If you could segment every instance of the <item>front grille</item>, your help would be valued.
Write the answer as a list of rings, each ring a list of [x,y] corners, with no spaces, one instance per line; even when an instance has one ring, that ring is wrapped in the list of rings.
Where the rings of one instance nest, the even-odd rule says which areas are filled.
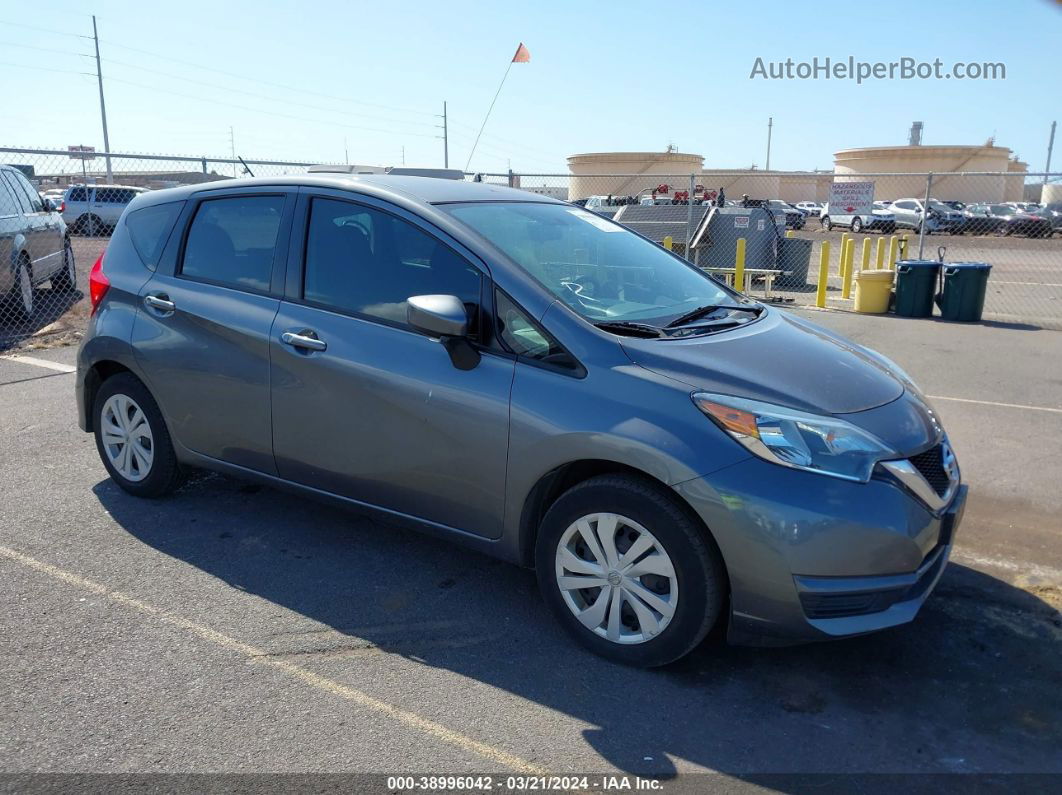
[[[938,445],[918,455],[910,457],[910,462],[925,479],[939,496],[944,497],[952,483],[943,465],[943,445]]]

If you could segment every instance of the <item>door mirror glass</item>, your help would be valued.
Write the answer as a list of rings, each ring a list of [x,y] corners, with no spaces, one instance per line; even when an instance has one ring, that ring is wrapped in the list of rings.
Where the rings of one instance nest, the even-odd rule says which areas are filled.
[[[56,207],[50,198],[44,198],[43,203],[44,211],[50,213],[56,211]]]
[[[435,337],[466,337],[468,333],[468,312],[460,299],[453,295],[418,295],[407,298],[407,323],[414,328]]]

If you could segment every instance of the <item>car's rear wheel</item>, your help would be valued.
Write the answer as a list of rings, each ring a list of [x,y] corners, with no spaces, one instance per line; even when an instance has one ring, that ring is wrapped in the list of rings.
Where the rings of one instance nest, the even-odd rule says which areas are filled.
[[[62,268],[51,277],[52,288],[60,292],[73,292],[76,287],[76,268],[74,255],[70,241],[68,239],[64,241],[64,246],[62,254],[63,258]]]
[[[16,315],[19,320],[26,321],[32,318],[35,310],[35,296],[32,277],[32,267],[28,256],[23,254],[18,258],[15,268],[14,278],[10,293],[8,297]]]
[[[852,222],[851,229],[853,233],[859,233],[863,228],[863,223],[859,217],[855,217]]]
[[[94,431],[98,452],[111,477],[123,490],[140,497],[160,497],[172,491],[180,484],[182,475],[169,434],[157,404],[145,386],[133,374],[123,373],[109,378],[100,386],[94,401]]]
[[[682,657],[699,644],[721,615],[726,589],[726,576],[720,553],[706,529],[669,493],[648,481],[629,476],[609,475],[592,478],[570,489],[555,502],[542,521],[536,547],[536,571],[544,598],[556,617],[580,643],[604,657],[622,663],[645,667],[664,665]]]
[[[827,232],[831,231],[832,225],[829,216],[823,216],[820,220],[820,225],[823,230]]]
[[[79,216],[74,225],[74,229],[76,233],[88,236],[94,236],[103,234],[103,224],[101,219],[97,216],[91,213],[87,213]]]

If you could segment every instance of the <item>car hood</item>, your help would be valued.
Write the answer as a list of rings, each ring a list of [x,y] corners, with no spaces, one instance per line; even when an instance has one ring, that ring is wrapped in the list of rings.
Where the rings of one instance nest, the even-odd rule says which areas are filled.
[[[687,384],[692,388],[769,402],[815,413],[842,414],[864,411],[897,400],[904,392],[904,386],[885,366],[863,347],[829,331],[783,311],[768,309],[759,319],[738,328],[698,337],[679,339],[649,339],[623,338],[621,345],[632,361],[649,370]]]

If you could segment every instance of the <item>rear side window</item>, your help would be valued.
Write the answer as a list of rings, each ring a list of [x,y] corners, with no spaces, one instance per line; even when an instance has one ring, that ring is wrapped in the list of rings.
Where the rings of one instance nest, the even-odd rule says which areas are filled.
[[[182,275],[239,289],[265,291],[269,289],[271,272],[285,201],[282,195],[270,196],[239,196],[203,201],[198,208],[188,233],[181,270]]]
[[[87,189],[83,187],[74,187],[69,189],[66,200],[68,202],[84,202],[88,200]]]
[[[4,181],[0,180],[0,217],[18,216],[21,212],[20,206],[16,201],[8,185]]]
[[[125,223],[134,247],[142,261],[148,268],[155,269],[175,222],[185,202],[170,202],[133,211],[126,218]]]
[[[31,212],[31,207],[28,198],[23,190],[17,185],[10,172],[3,172],[0,176],[2,176],[4,183],[12,195],[18,207],[20,213],[25,214]]]

